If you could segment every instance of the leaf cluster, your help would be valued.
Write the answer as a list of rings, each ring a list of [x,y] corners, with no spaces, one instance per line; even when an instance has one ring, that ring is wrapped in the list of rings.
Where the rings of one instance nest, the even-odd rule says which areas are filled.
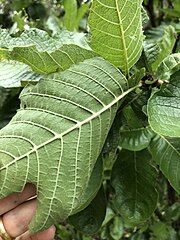
[[[0,134],[0,197],[4,197],[13,192],[20,192],[28,181],[36,185],[38,204],[36,215],[30,225],[30,231],[35,232],[45,229],[53,223],[57,224],[57,239],[108,239],[113,240],[124,239],[175,240],[179,238],[179,219],[180,167],[180,78],[179,1],[119,0],[108,1],[102,0],[94,0],[91,4],[80,1],[29,1],[1,2],[2,18],[9,19],[0,31],[0,125],[1,129]],[[20,109],[14,114],[19,105],[18,95],[20,94]]]

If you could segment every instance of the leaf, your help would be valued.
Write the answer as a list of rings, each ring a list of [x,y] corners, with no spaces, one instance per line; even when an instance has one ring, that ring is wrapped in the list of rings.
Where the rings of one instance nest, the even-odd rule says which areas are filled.
[[[64,220],[75,212],[81,207],[80,202],[88,183],[93,169],[97,159],[101,151],[117,110],[119,107],[122,99],[130,92],[134,90],[137,86],[126,91],[126,80],[119,70],[101,58],[94,58],[73,66],[69,69],[63,72],[47,76],[36,85],[28,88],[21,95],[21,108],[11,122],[5,128],[0,131],[0,193],[2,198],[14,191],[21,191],[26,182],[32,182],[37,186],[38,198],[38,206],[36,214],[30,226],[31,232],[37,232],[49,227],[53,223]]]
[[[71,216],[69,219],[71,224],[78,230],[84,233],[85,234],[93,234],[97,232],[100,228],[105,218],[106,212],[106,198],[103,187],[101,188],[94,199],[93,200],[87,208],[80,212],[76,214]]]
[[[7,59],[19,61],[24,63],[30,66],[34,71],[42,74],[46,73],[50,73],[58,71],[62,71],[68,68],[73,64],[75,64],[87,59],[94,57],[95,55],[91,50],[87,44],[85,40],[84,34],[78,33],[71,33],[67,31],[62,31],[61,35],[59,33],[53,37],[51,37],[44,31],[37,29],[32,29],[28,31],[23,32],[20,37],[11,37],[7,30],[0,29],[0,59]]]
[[[156,180],[156,173],[155,169],[151,166],[150,157],[146,150],[138,152],[133,152],[125,150],[122,150],[114,166],[112,173],[112,180],[111,178],[112,185],[115,190],[114,206],[124,219],[125,223],[131,225],[131,226],[136,225],[148,219],[152,214],[156,207],[157,201],[157,192],[155,188]]]
[[[1,87],[0,88],[0,111],[2,107],[3,107],[4,103],[6,100],[8,95],[8,91],[5,89]]]
[[[148,147],[152,138],[155,135],[149,126],[150,125],[145,124],[140,118],[134,111],[131,106],[129,106],[125,108],[123,112],[126,119],[126,124],[124,123],[121,127],[119,135],[119,145],[123,148],[132,151],[139,151]]]
[[[146,26],[148,23],[150,19],[146,10],[143,6],[141,9],[142,18],[142,22],[143,26]]]
[[[63,4],[65,11],[65,15],[63,21],[65,29],[66,28],[70,31],[74,31],[76,26],[75,27],[77,12],[77,1],[75,0],[64,0],[63,3]]]
[[[131,87],[137,85],[146,74],[146,69],[144,68],[140,68],[142,69],[136,69],[135,71],[131,76],[128,81],[129,82],[129,86]]]
[[[33,72],[30,68],[30,67],[25,64],[15,61],[9,61],[5,60],[1,62],[0,63],[0,86],[6,88],[22,87],[21,86],[21,81],[30,81],[35,82],[39,81],[42,77],[42,76],[38,74]]]
[[[172,54],[165,58],[163,62],[160,65],[157,70],[157,74],[156,74],[158,79],[165,80],[169,80],[170,76],[177,71],[180,70],[180,53],[175,53],[173,54]]]
[[[165,85],[162,86],[160,91],[155,92],[151,97],[149,100],[147,109],[148,111],[149,123],[152,129],[157,133],[161,135],[163,135],[171,137],[180,137],[180,107],[179,103],[180,93],[180,84],[179,79],[180,75],[180,71],[177,72],[171,76],[169,84]]]
[[[113,240],[118,240],[122,238],[124,233],[124,228],[122,218],[121,220],[120,216],[115,216],[113,219],[113,221],[111,225],[110,226],[110,236],[111,236]]]
[[[154,74],[155,73],[158,67],[165,58],[170,55],[173,49],[176,39],[176,34],[175,30],[173,26],[169,25],[170,26],[161,26],[158,28],[154,29],[149,32],[149,37],[144,43],[144,49],[145,55],[147,59],[148,64],[151,68],[151,70]]]
[[[161,170],[166,177],[170,182],[174,189],[179,193],[180,193],[180,146],[179,142],[180,142],[179,138],[166,138],[162,136],[158,135],[152,140],[152,141],[149,148],[153,158],[160,167]]]
[[[83,18],[88,10],[90,5],[90,2],[84,2],[83,4],[83,1],[81,5],[78,9],[76,19],[76,29],[78,29],[80,23]]]
[[[78,208],[74,214],[77,212],[79,212],[87,207],[93,199],[94,199],[102,184],[103,176],[103,163],[102,154],[100,154],[97,160],[93,169],[88,183],[86,188],[84,192],[84,194],[81,198],[80,203],[80,208]]]
[[[92,37],[91,46],[93,50],[115,65],[115,66],[120,67],[123,72],[128,75],[130,69],[137,61],[141,55],[143,38],[142,26],[141,11],[141,6],[142,0],[136,0],[133,1],[129,0],[114,0],[110,1],[102,0],[94,0],[92,4],[90,16],[89,21],[90,28],[92,33]]]
[[[154,135],[154,134],[149,126],[145,127],[139,128],[137,128],[126,130],[125,129],[121,130],[120,134],[120,138],[119,145],[123,148],[132,151],[139,151],[148,147],[152,138]]]

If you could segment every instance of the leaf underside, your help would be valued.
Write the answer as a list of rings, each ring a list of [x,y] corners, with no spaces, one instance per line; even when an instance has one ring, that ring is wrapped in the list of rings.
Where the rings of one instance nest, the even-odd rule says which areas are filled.
[[[120,71],[104,60],[100,58],[94,58],[75,65],[61,73],[50,75],[39,82],[36,86],[30,87],[21,94],[21,108],[7,126],[0,131],[0,197],[6,196],[12,192],[12,185],[15,192],[21,191],[27,182],[32,182],[37,186],[38,198],[38,206],[36,214],[30,225],[31,232],[37,232],[48,227],[58,221],[63,220],[74,213],[81,207],[80,201],[85,191],[93,169],[97,159],[102,149],[105,140],[112,123],[121,99],[135,88],[130,89],[124,92],[126,88],[126,80]]]
[[[21,87],[21,81],[26,81],[35,82],[39,81],[42,77],[42,76],[38,74],[33,72],[30,68],[30,67],[25,64],[19,62],[13,61],[9,61],[5,60],[1,62],[0,63],[0,86],[6,88]]]
[[[94,0],[92,4],[89,22],[90,28],[92,33],[92,37],[91,46],[93,50],[108,60],[116,66],[121,68],[122,71],[128,74],[129,70],[137,61],[141,55],[143,38],[142,28],[141,13],[141,0],[114,0],[110,1],[104,0]]]

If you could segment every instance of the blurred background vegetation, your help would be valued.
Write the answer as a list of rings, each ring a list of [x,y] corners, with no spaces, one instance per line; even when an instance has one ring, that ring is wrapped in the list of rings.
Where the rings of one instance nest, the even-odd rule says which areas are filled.
[[[99,240],[103,239],[112,240],[126,239],[135,240],[176,240],[180,239],[180,200],[175,192],[161,174],[159,177],[159,189],[160,195],[157,209],[150,220],[135,228],[124,225],[123,220],[120,216],[113,212],[110,205],[108,207],[106,217],[102,227],[95,236],[91,236],[85,235],[74,228],[67,222],[57,225],[57,230],[56,239],[69,240]],[[66,28],[71,31],[80,31],[88,34],[89,30],[87,21],[89,9],[91,1],[75,0],[0,0],[0,27],[8,29],[12,35],[18,35],[23,31],[30,28],[37,28],[45,30],[51,35],[58,33],[64,28]],[[159,26],[163,24],[175,24],[176,28],[178,34],[180,33],[180,0],[144,0],[143,5],[146,10],[148,15],[143,12],[145,21],[144,28],[145,34],[151,29]],[[12,89],[5,89],[0,87],[0,129],[8,123],[19,107],[19,94],[21,90],[20,88]],[[106,191],[107,198],[112,198],[109,190],[109,183],[108,174],[105,174],[105,179],[104,183]],[[176,45],[176,52],[180,51],[180,46],[179,35],[178,35]]]

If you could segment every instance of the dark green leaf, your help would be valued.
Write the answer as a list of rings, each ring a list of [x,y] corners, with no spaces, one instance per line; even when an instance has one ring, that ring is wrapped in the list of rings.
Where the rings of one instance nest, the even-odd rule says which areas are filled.
[[[103,221],[105,217],[106,211],[106,199],[105,194],[103,188],[101,188],[94,199],[87,208],[80,212],[76,214],[71,216],[69,219],[71,224],[77,229],[86,234],[93,234],[97,232],[101,226]]]
[[[162,136],[157,136],[151,141],[150,146],[150,151],[152,155],[153,158],[160,167],[161,170],[166,177],[168,179],[175,190],[180,193],[180,138],[166,138]]]
[[[147,107],[148,113],[149,123],[152,129],[159,134],[171,137],[180,137],[180,83],[180,71],[177,72],[171,76],[169,83],[162,86],[160,91],[155,92],[151,97],[149,100],[148,105],[148,109]]]
[[[112,175],[112,185],[115,190],[114,206],[121,215],[126,223],[132,225],[136,225],[148,219],[152,214],[156,207],[157,203],[157,192],[155,188],[156,180],[156,170],[152,166],[150,161],[150,157],[147,151],[133,152],[125,150],[122,150],[113,168]]]

